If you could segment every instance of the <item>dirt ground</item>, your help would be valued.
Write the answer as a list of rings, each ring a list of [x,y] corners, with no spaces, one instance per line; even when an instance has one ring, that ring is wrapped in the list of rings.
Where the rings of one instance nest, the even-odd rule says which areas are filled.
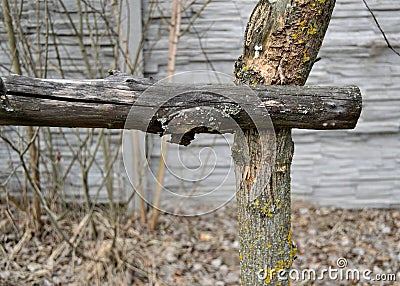
[[[11,207],[3,204],[1,211],[0,230],[0,285],[167,285],[217,285],[239,285],[239,269],[236,212],[234,203],[209,215],[190,218],[163,215],[158,230],[150,233],[136,218],[121,218],[118,224],[112,224],[108,209],[97,208],[91,216],[76,210],[58,218],[59,228],[69,240],[68,244],[45,215],[43,218],[45,223],[42,234],[35,234],[26,224],[24,215]],[[400,285],[400,210],[345,210],[316,206],[296,200],[293,204],[293,238],[298,247],[298,254],[291,272],[292,281],[291,285]],[[309,276],[301,277],[305,270],[314,270],[317,276],[328,268],[339,270],[358,270],[361,274],[366,270],[370,270],[370,279],[379,278],[393,281],[339,280],[329,279],[327,272],[322,280]],[[348,267],[340,268],[338,264],[344,263]]]

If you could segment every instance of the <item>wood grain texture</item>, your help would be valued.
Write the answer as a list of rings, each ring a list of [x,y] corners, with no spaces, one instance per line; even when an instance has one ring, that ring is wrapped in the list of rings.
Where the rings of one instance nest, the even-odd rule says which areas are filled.
[[[228,113],[244,129],[254,128],[253,123],[247,119],[245,108],[251,108],[252,102],[244,102],[242,97],[252,91],[247,87],[228,85],[200,85],[158,84],[156,88],[149,88],[154,84],[150,80],[128,76],[111,76],[103,80],[46,80],[13,75],[3,78],[4,83],[2,105],[0,109],[0,125],[24,125],[70,127],[83,127],[124,128],[126,119],[133,105],[139,101],[144,105],[143,112],[148,112],[148,108],[154,109],[154,117],[151,125],[147,125],[138,118],[135,128],[141,130],[153,133],[161,133],[165,131],[159,123],[162,119],[170,120],[172,115],[182,110],[200,106],[208,106]],[[268,111],[275,126],[308,129],[340,129],[353,128],[356,124],[361,111],[361,93],[357,87],[333,87],[255,86],[251,88],[259,98]],[[158,106],[165,98],[170,100]],[[232,132],[232,130],[223,130],[223,132]]]

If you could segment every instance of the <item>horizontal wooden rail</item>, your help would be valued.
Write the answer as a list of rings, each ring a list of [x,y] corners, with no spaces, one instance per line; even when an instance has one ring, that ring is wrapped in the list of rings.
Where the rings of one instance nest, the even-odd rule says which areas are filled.
[[[362,103],[360,90],[356,87],[280,86],[254,86],[250,88],[242,86],[224,85],[157,83],[156,88],[150,88],[154,83],[149,80],[125,75],[115,75],[99,80],[68,80],[40,79],[14,75],[0,78],[0,93],[1,97],[0,116],[0,125],[79,127],[92,127],[122,129],[133,104],[143,106],[143,116],[148,116],[149,108],[155,112],[150,125],[137,117],[134,128],[153,133],[164,133],[163,126],[160,122],[167,120],[169,116],[182,110],[205,106],[225,112],[244,129],[254,127],[246,114],[246,106],[251,109],[251,104],[263,105],[268,112],[275,127],[283,127],[307,129],[349,129],[354,128],[360,115]],[[258,96],[259,102],[250,102],[253,97],[249,96],[252,90]],[[159,107],[160,98],[170,98]],[[250,98],[250,101],[243,101],[239,98]],[[140,117],[140,111],[136,116]]]

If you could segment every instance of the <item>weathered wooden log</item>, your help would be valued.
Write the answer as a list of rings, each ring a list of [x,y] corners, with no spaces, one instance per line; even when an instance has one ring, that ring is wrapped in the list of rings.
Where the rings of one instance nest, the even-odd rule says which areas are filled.
[[[252,91],[247,87],[222,84],[205,85],[193,85],[162,83],[158,83],[156,88],[148,89],[154,83],[150,80],[137,78],[130,76],[112,76],[99,80],[52,80],[32,78],[15,75],[11,75],[3,78],[0,82],[1,105],[0,110],[0,125],[78,127],[123,128],[129,112],[133,105],[140,98],[140,104],[144,105],[143,112],[149,113],[149,107],[154,113],[154,119],[151,124],[136,122],[135,128],[152,133],[163,133],[164,131],[160,122],[179,110],[188,109],[200,106],[205,106],[226,112],[244,129],[254,128],[245,113],[244,106],[239,106],[238,102],[243,102],[243,96]],[[277,86],[255,86],[250,87],[261,100],[261,105],[265,106],[275,126],[308,129],[347,129],[355,127],[361,111],[361,93],[357,87]],[[171,98],[161,106],[157,106],[162,98]],[[141,96],[146,90],[146,96]]]
[[[294,149],[290,128],[278,126],[275,130],[275,140],[271,140],[269,134],[262,130],[246,130],[243,137],[235,136],[234,145],[239,152],[233,152],[237,187],[236,194],[238,208],[239,250],[242,286],[290,286],[290,271],[298,249],[292,239],[291,216],[291,165]],[[235,77],[237,82],[271,85],[304,85],[318,54],[335,4],[335,0],[316,1],[312,0],[281,0],[277,1],[259,0],[250,17],[246,30],[243,53],[235,65]],[[243,164],[243,160],[240,156],[245,152],[240,152],[248,146],[248,164]],[[276,158],[271,158],[269,154],[275,151]],[[300,99],[299,104],[303,104],[306,97]],[[271,161],[272,169],[266,162]],[[240,160],[234,159],[239,156]]]

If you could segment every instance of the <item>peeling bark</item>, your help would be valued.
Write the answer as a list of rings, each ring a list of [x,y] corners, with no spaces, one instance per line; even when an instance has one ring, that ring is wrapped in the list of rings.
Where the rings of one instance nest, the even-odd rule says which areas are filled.
[[[294,148],[291,136],[291,129],[275,126],[276,144],[271,144],[271,140],[263,131],[253,130],[245,131],[246,142],[235,136],[235,146],[248,147],[251,155],[248,166],[236,163],[235,168],[236,175],[240,246],[241,279],[242,285],[250,286],[259,285],[289,285],[290,282],[280,275],[290,270],[296,253],[296,248],[292,241],[290,197],[290,169]],[[243,53],[235,65],[235,77],[238,84],[244,83],[251,85],[304,85],[316,58],[326,31],[336,0],[279,0],[272,3],[267,0],[261,0],[255,8],[248,23],[244,43]],[[276,160],[271,174],[268,170],[260,168],[260,140],[265,140],[271,147],[276,149]],[[269,177],[268,183],[262,187],[257,183],[257,178]],[[249,192],[261,193],[255,200],[249,200]],[[255,179],[251,180],[242,174],[249,173],[254,173]]]

